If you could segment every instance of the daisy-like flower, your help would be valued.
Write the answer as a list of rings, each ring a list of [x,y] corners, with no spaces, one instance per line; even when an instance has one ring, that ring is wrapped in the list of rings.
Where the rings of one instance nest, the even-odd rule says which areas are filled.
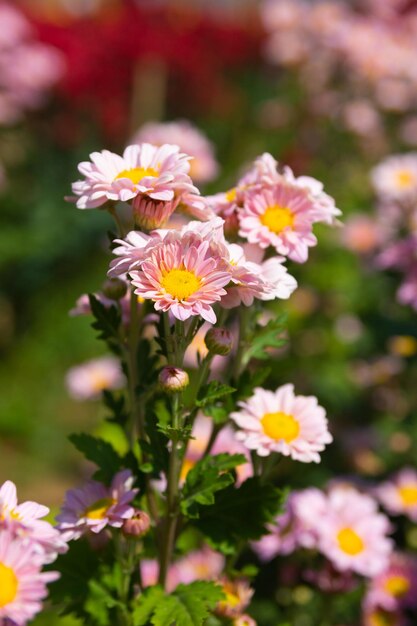
[[[112,390],[121,388],[124,384],[125,378],[121,369],[119,361],[116,358],[110,357],[101,357],[72,368],[67,372],[66,379],[66,384],[68,392],[75,400],[97,399],[104,390]]]
[[[225,562],[225,557],[221,554],[206,546],[202,548],[189,553],[185,556],[174,563],[172,567],[171,576],[176,587],[179,583],[187,584],[199,580],[212,580],[219,577],[224,568]]]
[[[232,580],[227,578],[223,578],[216,582],[219,582],[225,595],[225,599],[220,601],[217,605],[215,611],[220,616],[234,618],[240,616],[249,604],[254,592],[245,578]]]
[[[159,246],[152,243],[150,250],[145,249],[146,258],[140,265],[139,269],[130,272],[136,295],[155,302],[155,310],[170,311],[178,320],[185,320],[192,316],[199,315],[208,322],[215,323],[217,318],[211,305],[219,301],[226,293],[224,287],[230,280],[231,275],[221,255],[216,253],[210,236],[204,237],[192,232],[187,233],[169,232]]]
[[[413,521],[417,521],[417,472],[412,468],[403,468],[390,480],[381,484],[376,490],[376,495],[386,510],[390,513],[396,515],[404,514]]]
[[[188,174],[189,170],[189,157],[179,152],[178,146],[166,144],[158,147],[146,144],[127,146],[122,157],[107,150],[100,152],[93,152],[90,156],[91,161],[79,163],[79,172],[85,176],[84,180],[73,183],[72,188],[73,192],[78,198],[76,202],[77,207],[81,209],[95,208],[104,205],[108,200],[117,201],[130,201],[139,194],[157,201],[171,202],[177,194],[186,192],[198,194],[198,190],[194,187]]]
[[[257,244],[262,248],[274,247],[279,254],[288,257],[297,262],[304,263],[308,257],[308,248],[317,245],[317,240],[312,231],[313,224],[315,220],[315,206],[307,191],[303,188],[291,187],[282,182],[271,188],[266,188],[260,192],[256,191],[247,194],[244,207],[239,214],[239,235],[251,242]]]
[[[362,494],[352,487],[345,485],[336,485],[328,492],[326,513],[317,524],[319,549],[339,571],[352,571],[362,575],[372,577],[382,572],[387,568],[392,550],[392,542],[387,536],[390,530],[390,526],[388,518],[378,512],[376,500],[367,495]]]
[[[115,475],[109,488],[97,481],[90,481],[82,487],[68,491],[61,512],[57,517],[58,527],[66,541],[77,539],[87,532],[99,533],[107,526],[120,528],[126,519],[130,519],[136,512],[131,503],[138,490],[133,488],[134,478],[129,470],[123,470]]]
[[[187,120],[179,120],[175,121],[161,123],[155,122],[151,122],[147,123],[139,129],[132,139],[132,144],[145,142],[160,146],[166,143],[178,145],[181,150],[192,157],[190,164],[190,176],[198,183],[204,183],[212,181],[217,176],[219,168],[218,164],[215,158],[213,145],[201,131]]]
[[[295,396],[293,384],[285,384],[274,392],[260,388],[255,388],[254,395],[246,401],[239,403],[240,411],[232,413],[230,417],[237,425],[239,429],[236,434],[237,439],[242,442],[248,448],[256,451],[259,456],[269,456],[273,451],[303,462],[320,462],[319,452],[323,451],[326,444],[331,443],[332,437],[328,430],[328,425],[324,409],[318,405],[316,397],[310,396]]]
[[[264,536],[258,541],[251,545],[261,560],[268,561],[280,554],[286,555],[292,553],[296,548],[301,547],[311,549],[316,548],[318,539],[317,530],[318,521],[326,512],[327,503],[325,494],[317,488],[309,488],[302,491],[291,493],[286,503],[285,512],[277,517],[274,523],[268,526],[269,534]]]
[[[382,199],[386,198],[400,201],[414,198],[417,194],[417,153],[412,152],[404,155],[394,155],[387,158],[374,168],[371,173],[371,179],[376,192]]]
[[[39,553],[42,557],[44,563],[49,563],[54,561],[58,553],[63,553],[68,549],[60,534],[51,524],[42,519],[50,512],[48,508],[35,502],[29,501],[18,504],[16,485],[10,481],[6,481],[0,488],[0,534],[6,528],[23,540],[29,545],[31,549]]]
[[[59,577],[57,572],[41,573],[42,562],[34,551],[28,548],[27,542],[17,537],[8,530],[1,530],[0,535],[0,624],[7,624],[9,619],[16,626],[23,626],[37,614],[42,608],[42,601],[47,595],[46,585]]]
[[[364,602],[366,608],[379,607],[389,611],[394,611],[399,608],[417,608],[417,564],[415,558],[405,554],[394,553],[391,558],[388,568],[380,574],[372,579],[367,591]]]

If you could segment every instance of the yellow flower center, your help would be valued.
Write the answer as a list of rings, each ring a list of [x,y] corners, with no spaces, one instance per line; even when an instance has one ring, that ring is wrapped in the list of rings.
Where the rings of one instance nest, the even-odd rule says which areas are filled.
[[[115,504],[115,501],[111,498],[102,498],[91,505],[84,510],[83,517],[94,520],[101,520],[105,518],[109,508]]]
[[[295,439],[299,435],[300,428],[299,424],[292,415],[286,414],[282,412],[278,412],[274,413],[268,413],[260,420],[265,434],[276,441],[283,440],[287,443],[289,443]]]
[[[159,175],[158,171],[153,168],[136,167],[128,170],[124,170],[118,174],[114,180],[116,180],[124,178],[128,178],[133,184],[137,184],[145,177],[150,177],[148,176],[156,177]]]
[[[0,562],[0,608],[1,608],[13,602],[17,594],[18,588],[18,580],[13,570],[9,567]]]
[[[395,575],[388,578],[385,583],[384,587],[387,592],[393,596],[398,598],[403,596],[409,591],[410,587],[410,581],[404,576],[399,575]]]
[[[226,192],[225,197],[228,202],[233,202],[236,200],[237,194],[237,187],[235,187]]]
[[[192,295],[200,288],[201,282],[199,278],[192,272],[185,269],[172,269],[165,274],[162,278],[161,283],[166,292],[170,294],[174,298],[180,301],[185,299]]]
[[[236,593],[225,591],[225,599],[224,601],[226,605],[230,608],[234,608],[239,605],[241,601],[239,597]]]
[[[285,228],[292,228],[294,224],[294,218],[293,214],[289,208],[278,205],[273,205],[268,207],[260,218],[261,223],[267,227],[271,232],[278,233],[282,232]]]
[[[405,506],[413,506],[417,505],[417,485],[406,485],[399,488],[399,494],[402,501]]]
[[[385,611],[380,609],[376,609],[370,616],[370,626],[394,626],[396,622],[395,614],[391,614]]]
[[[396,177],[399,187],[404,188],[411,187],[416,181],[415,182],[415,177],[413,173],[407,170],[403,170],[398,172],[397,171]]]
[[[103,374],[99,372],[92,372],[91,375],[91,384],[92,388],[95,392],[99,392],[104,390],[105,389],[109,386],[109,378]]]
[[[354,556],[358,554],[364,550],[364,544],[361,538],[353,529],[349,528],[345,528],[340,530],[337,536],[338,541],[340,549],[349,555]]]

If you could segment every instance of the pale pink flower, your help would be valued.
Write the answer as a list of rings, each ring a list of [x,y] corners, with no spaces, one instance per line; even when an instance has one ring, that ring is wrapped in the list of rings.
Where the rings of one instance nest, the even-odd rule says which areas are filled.
[[[98,207],[104,205],[108,200],[117,201],[128,201],[140,194],[157,201],[171,202],[179,194],[188,192],[198,194],[198,190],[194,187],[188,174],[189,170],[189,157],[179,152],[179,148],[168,144],[158,147],[146,144],[127,146],[122,157],[107,150],[100,152],[93,152],[90,156],[90,161],[80,163],[78,169],[85,176],[84,180],[73,183],[72,190],[78,198],[76,202],[78,208],[85,209]]]
[[[47,595],[47,584],[56,580],[60,575],[56,572],[41,573],[42,561],[38,554],[31,550],[26,541],[19,538],[8,530],[1,530],[0,535],[0,623],[8,624],[8,620],[17,626],[25,626],[42,608],[42,601]]]
[[[413,521],[417,521],[417,471],[411,467],[407,467],[402,469],[388,481],[381,484],[376,490],[376,495],[386,510],[390,513],[396,515],[404,514]]]
[[[169,232],[159,245],[150,244],[149,253],[138,269],[130,272],[136,295],[154,301],[156,311],[170,311],[178,320],[185,320],[192,316],[199,315],[208,322],[215,323],[216,317],[212,305],[220,300],[226,293],[224,287],[230,280],[231,275],[221,255],[213,249],[211,237],[202,237],[196,232]]]
[[[63,553],[68,549],[60,534],[51,524],[42,519],[49,513],[49,508],[35,502],[29,501],[18,504],[16,485],[10,481],[6,481],[0,488],[0,535],[6,527],[17,536],[27,543],[30,549],[40,554],[44,563],[49,563],[54,561],[58,553]]]
[[[171,576],[175,581],[175,586],[181,583],[188,584],[198,580],[212,580],[218,578],[223,570],[225,565],[225,557],[221,554],[213,550],[206,545],[200,549],[191,552],[177,561],[173,563]]]
[[[387,611],[380,607],[375,607],[364,611],[362,624],[365,626],[410,626],[410,623],[401,611]]]
[[[222,588],[225,595],[225,599],[220,601],[217,605],[215,611],[218,615],[230,618],[232,619],[240,616],[248,606],[253,595],[254,591],[250,586],[248,581],[243,578],[232,580],[224,577],[217,581]]]
[[[280,183],[271,188],[267,188],[260,192],[255,191],[247,195],[244,207],[239,214],[240,229],[238,234],[252,243],[256,243],[262,248],[274,247],[279,254],[288,257],[297,262],[305,262],[308,257],[308,248],[316,245],[317,241],[312,229],[315,220],[314,209],[314,203],[305,189],[294,187],[290,187],[284,183]]]
[[[320,462],[319,452],[323,451],[326,444],[331,443],[332,437],[329,432],[324,409],[318,405],[316,397],[310,396],[295,396],[293,385],[287,384],[279,388],[274,392],[260,388],[255,388],[254,393],[247,401],[239,402],[240,411],[232,413],[230,417],[237,425],[239,429],[236,436],[248,449],[256,451],[259,456],[269,456],[273,451],[303,462]]]
[[[417,311],[417,262],[413,268],[409,270],[404,279],[398,290],[397,294],[397,298],[400,303],[404,305],[408,305],[412,307]]]
[[[109,488],[97,481],[89,481],[82,487],[67,491],[65,501],[60,513],[57,517],[58,527],[66,541],[77,539],[87,532],[99,533],[107,526],[121,528],[125,520],[129,519],[135,515],[135,509],[130,504],[139,490],[133,488],[134,478],[130,470],[122,470],[115,475]]]
[[[346,219],[343,230],[341,232],[341,238],[345,247],[354,252],[361,254],[368,254],[374,251],[384,240],[387,234],[386,229],[374,217],[363,214],[356,214]]]
[[[104,390],[111,390],[120,389],[125,383],[125,378],[121,368],[119,360],[114,357],[109,356],[96,358],[77,366],[70,368],[66,375],[66,385],[69,393],[75,400],[98,399]]]
[[[165,226],[169,219],[176,209],[179,203],[179,196],[170,201],[153,200],[146,195],[138,194],[133,201],[133,207],[135,226],[139,229],[151,230]]]
[[[388,568],[379,574],[370,581],[364,600],[364,605],[368,610],[375,607],[379,607],[389,611],[394,611],[400,608],[417,608],[417,565],[415,557],[399,553],[393,553],[390,560]]]
[[[243,614],[233,619],[232,625],[233,623],[233,626],[257,626],[257,624],[255,620],[250,616],[246,614]]]
[[[336,223],[336,218],[341,215],[341,211],[336,207],[334,199],[325,192],[323,183],[310,176],[302,176],[296,177],[289,166],[284,166],[282,176],[286,183],[293,188],[297,188],[302,189],[307,192],[313,205],[310,213],[314,218],[314,222],[323,222],[332,225]]]
[[[204,183],[212,181],[217,176],[219,168],[218,164],[215,158],[213,145],[201,131],[187,120],[178,120],[176,121],[159,123],[157,122],[148,122],[138,130],[132,139],[132,144],[145,142],[160,146],[166,143],[178,145],[180,150],[192,157],[190,164],[190,177],[198,183]]]
[[[406,201],[411,199],[415,199],[417,195],[417,153],[411,153],[400,155],[394,155],[387,158],[374,168],[371,173],[371,179],[376,192],[381,198],[385,198],[402,201]]]
[[[311,549],[317,548],[318,535],[317,526],[318,521],[326,512],[327,505],[325,493],[315,488],[309,488],[302,491],[291,493],[287,500],[284,513],[278,516],[273,524],[268,525],[269,534],[264,536],[258,541],[251,545],[261,560],[267,561],[280,554],[286,555],[291,553],[299,547]]]
[[[123,240],[119,239],[114,240],[114,243],[120,244],[111,251],[115,254],[117,258],[111,261],[108,275],[111,277],[118,277],[124,275],[131,270],[138,266],[145,257],[144,251],[149,243],[152,239],[150,235],[137,231],[130,231]],[[163,239],[158,235],[158,242]],[[155,232],[152,237],[155,239]]]
[[[352,571],[362,575],[372,577],[382,572],[387,567],[393,544],[387,535],[390,531],[390,524],[388,518],[378,512],[376,501],[369,496],[361,493],[351,486],[343,485],[336,485],[328,492],[326,514],[317,521],[318,543],[319,549],[332,563],[339,571]]]

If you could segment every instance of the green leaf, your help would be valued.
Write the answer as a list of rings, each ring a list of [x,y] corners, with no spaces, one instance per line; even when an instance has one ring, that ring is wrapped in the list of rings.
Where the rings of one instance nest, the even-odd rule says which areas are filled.
[[[89,294],[90,307],[95,320],[92,324],[93,328],[98,331],[98,338],[106,342],[110,349],[117,354],[120,354],[119,337],[119,330],[121,323],[121,316],[119,311],[116,306],[105,307],[93,294]]]
[[[281,315],[273,319],[272,319],[264,326],[258,326],[249,343],[244,355],[243,361],[246,365],[253,358],[263,360],[271,358],[268,352],[268,349],[276,349],[281,347],[286,344],[286,340],[282,335],[285,329],[286,315]]]
[[[280,511],[283,499],[282,492],[271,484],[263,484],[257,476],[247,480],[238,488],[231,486],[215,494],[215,502],[211,507],[201,507],[199,519],[193,520],[193,524],[208,538],[213,546],[227,554],[233,553],[237,545],[242,542],[259,539],[266,532],[265,525],[272,520]]]
[[[199,581],[186,585],[180,584],[170,595],[165,595],[160,587],[154,587],[138,598],[137,604],[133,613],[134,626],[143,626],[150,621],[153,626],[202,626],[209,613],[224,596],[222,588],[212,582]]]
[[[129,415],[127,410],[126,405],[125,399],[123,395],[114,393],[105,389],[103,392],[103,400],[104,404],[110,411],[111,415],[105,419],[109,422],[118,424],[123,427],[127,423]]]
[[[231,394],[235,391],[235,388],[223,384],[217,381],[212,381],[201,389],[199,396],[196,402],[197,407],[201,408],[213,403],[217,400]]]
[[[109,484],[116,473],[120,470],[123,465],[123,460],[109,443],[103,440],[88,434],[81,433],[79,434],[73,434],[69,436],[69,440],[73,443],[77,450],[84,454],[85,457],[97,465],[99,469],[94,475],[95,479],[105,483]]]
[[[206,506],[213,505],[215,501],[215,493],[226,488],[235,482],[235,478],[229,471],[246,462],[245,456],[240,454],[232,455],[226,453],[206,457],[197,462],[193,468],[188,472],[184,486],[182,490],[181,510],[183,514],[191,518],[195,518],[199,517],[200,505]]]

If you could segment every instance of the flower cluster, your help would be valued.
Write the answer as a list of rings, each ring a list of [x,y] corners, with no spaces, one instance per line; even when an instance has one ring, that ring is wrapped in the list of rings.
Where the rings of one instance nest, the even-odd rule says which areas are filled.
[[[28,20],[15,6],[8,2],[1,2],[0,7],[0,22],[1,26],[0,41],[0,124],[10,125],[18,121],[27,110],[35,109],[42,104],[48,91],[61,77],[64,71],[64,63],[60,52],[48,45],[44,45],[38,41]]]
[[[58,572],[42,572],[43,565],[53,562],[59,553],[67,551],[67,545],[59,532],[43,519],[49,512],[48,508],[32,501],[18,503],[16,488],[12,482],[6,481],[0,488],[0,623],[10,623],[23,626],[42,609],[42,601],[47,595],[47,584],[59,578]]]
[[[255,545],[255,549],[263,559],[269,559],[278,554],[287,554],[298,548],[315,549],[324,555],[339,572],[352,572],[368,577],[372,577],[383,572],[387,568],[393,545],[388,536],[390,525],[388,518],[378,512],[376,501],[368,495],[361,493],[349,484],[337,484],[330,487],[327,494],[315,488],[292,493],[287,504],[286,512],[276,520],[276,524],[270,528],[271,533]]]

